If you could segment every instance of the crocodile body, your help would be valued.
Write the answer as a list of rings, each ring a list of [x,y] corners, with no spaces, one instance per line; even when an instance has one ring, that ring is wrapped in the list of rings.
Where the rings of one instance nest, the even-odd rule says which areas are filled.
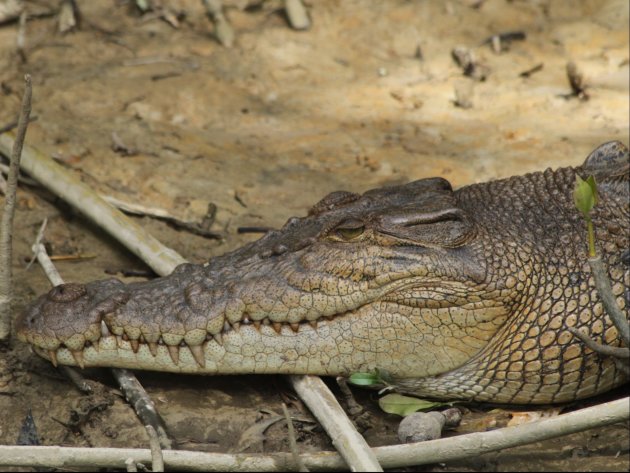
[[[427,397],[508,403],[547,403],[572,401],[606,391],[628,380],[612,360],[592,352],[566,329],[573,326],[600,343],[619,346],[618,332],[604,311],[588,266],[585,223],[573,205],[572,192],[576,176],[596,175],[601,199],[592,214],[598,247],[607,266],[614,295],[623,311],[630,305],[629,243],[630,237],[628,150],[619,142],[609,142],[596,149],[580,167],[546,171],[455,189],[442,178],[425,179],[404,185],[371,190],[361,195],[345,192],[332,193],[313,207],[305,218],[291,218],[285,226],[244,247],[200,265],[182,264],[169,277],[126,285],[114,279],[58,286],[34,302],[17,320],[17,336],[55,364],[113,367],[200,374],[274,373],[337,375],[380,370],[399,391]]]

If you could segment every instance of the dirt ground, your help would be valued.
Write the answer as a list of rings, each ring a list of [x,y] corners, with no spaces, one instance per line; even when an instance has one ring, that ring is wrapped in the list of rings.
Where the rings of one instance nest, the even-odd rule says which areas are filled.
[[[59,1],[26,1],[29,12],[22,58],[15,49],[19,26],[15,21],[0,25],[0,127],[15,120],[19,110],[25,71],[34,77],[33,121],[26,142],[58,160],[100,192],[131,202],[161,208],[186,221],[201,221],[211,203],[217,207],[213,228],[225,238],[208,240],[147,217],[137,219],[143,226],[190,261],[202,262],[260,236],[236,232],[240,226],[280,227],[291,215],[302,215],[325,194],[340,189],[361,192],[373,187],[441,175],[456,186],[553,167],[580,164],[594,147],[607,140],[629,141],[628,92],[629,33],[627,0],[576,1],[524,0],[401,1],[310,0],[311,27],[307,32],[289,29],[279,1],[226,0],[226,13],[237,34],[232,49],[219,45],[199,0],[161,1],[180,19],[177,29],[152,12],[141,16],[130,2],[109,0],[78,1],[82,17],[79,29],[63,34],[57,32]],[[178,448],[218,452],[288,451],[286,425],[279,421],[262,433],[261,423],[280,413],[283,400],[303,422],[297,422],[300,451],[331,449],[332,445],[280,376],[199,377],[138,373],[153,398]],[[87,373],[106,386],[97,395],[83,396],[49,364],[16,341],[0,354],[0,444],[15,444],[24,416],[31,410],[43,445],[146,447],[146,434],[104,370]],[[25,268],[41,220],[48,218],[46,241],[53,255],[83,255],[87,258],[56,263],[65,281],[89,281],[123,269],[145,270],[146,266],[100,230],[40,188],[25,185],[19,190],[14,240],[15,315],[37,295],[50,286],[39,267]],[[613,426],[458,462],[422,467],[420,471],[628,471],[630,461],[628,424]],[[373,446],[396,443],[397,418],[378,411],[375,393],[356,390],[357,398],[372,415],[365,437]],[[473,49],[485,81],[465,77],[450,52],[459,45]],[[471,406],[460,432],[491,427],[474,419],[507,417],[484,406]],[[584,76],[588,101],[572,96],[565,69],[573,60]],[[485,40],[495,34],[524,32],[526,38],[500,44],[508,49],[497,54]],[[591,402],[622,397],[628,386]]]

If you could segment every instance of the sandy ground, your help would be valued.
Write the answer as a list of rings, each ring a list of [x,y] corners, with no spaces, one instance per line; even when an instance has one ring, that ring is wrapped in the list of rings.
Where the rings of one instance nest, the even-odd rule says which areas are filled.
[[[138,220],[158,238],[193,262],[201,262],[258,237],[236,232],[242,226],[280,227],[291,215],[302,215],[326,193],[342,189],[361,192],[373,187],[438,175],[448,178],[454,186],[554,167],[580,164],[596,145],[615,138],[628,144],[628,64],[629,56],[628,1],[595,1],[310,1],[311,30],[300,32],[289,29],[277,2],[227,1],[227,14],[237,34],[234,48],[219,46],[198,0],[162,1],[181,14],[178,29],[150,14],[141,17],[128,2],[109,0],[78,1],[83,18],[80,29],[64,34],[57,33],[58,1],[26,1],[31,15],[26,27],[25,63],[16,52],[17,22],[0,25],[0,126],[16,120],[25,71],[33,75],[35,121],[29,128],[27,142],[54,157],[99,191],[129,202],[159,207],[184,220],[201,221],[211,202],[218,209],[212,229],[225,235],[223,240],[204,239],[147,217]],[[285,425],[279,422],[249,442],[252,425],[281,412],[280,402],[289,400],[293,414],[308,418],[308,413],[280,377],[265,376],[197,378],[146,373],[139,376],[155,400],[178,447],[217,452],[289,451]],[[106,386],[99,395],[82,396],[48,364],[17,342],[0,354],[0,444],[14,444],[24,417],[31,408],[43,445],[146,446],[146,435],[104,371],[89,372]],[[39,268],[24,269],[30,246],[43,217],[49,219],[46,242],[54,255],[83,254],[91,258],[57,263],[66,281],[88,281],[122,269],[146,269],[144,265],[98,229],[41,189],[25,186],[20,189],[15,234],[16,312],[50,286]],[[560,470],[566,471],[629,470],[629,426],[619,425],[461,462],[424,468],[431,471]],[[373,392],[357,391],[359,399],[373,415],[365,436],[372,445],[394,444],[397,419],[379,412]],[[459,45],[472,49],[487,77],[481,82],[464,76],[450,54]],[[315,423],[298,422],[298,440],[302,452],[332,447]],[[564,68],[573,60],[586,78],[588,101],[572,97]],[[522,31],[527,36],[499,54],[483,41],[494,34]],[[477,405],[467,419],[496,415]],[[132,153],[115,150],[113,133]],[[520,74],[541,64],[542,68],[525,78]],[[471,108],[457,106],[468,99]],[[621,396],[628,386],[609,396]]]

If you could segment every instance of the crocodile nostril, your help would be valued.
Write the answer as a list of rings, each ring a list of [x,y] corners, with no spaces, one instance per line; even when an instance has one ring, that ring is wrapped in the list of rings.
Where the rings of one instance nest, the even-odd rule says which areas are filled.
[[[69,283],[57,286],[50,290],[48,294],[48,299],[54,302],[71,302],[76,300],[85,295],[87,292],[85,285],[76,283]]]

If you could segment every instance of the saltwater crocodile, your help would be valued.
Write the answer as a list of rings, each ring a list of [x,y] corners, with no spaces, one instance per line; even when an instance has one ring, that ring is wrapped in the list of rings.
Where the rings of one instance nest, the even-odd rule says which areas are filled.
[[[630,304],[629,246],[630,234],[628,150],[621,142],[609,142],[596,149],[580,167],[546,171],[454,189],[442,178],[423,179],[404,185],[373,189],[361,195],[335,191],[316,204],[304,218],[290,218],[281,230],[269,232],[259,240],[201,265],[183,264],[168,276],[147,282],[126,284],[114,279],[58,286],[34,302],[17,320],[17,336],[54,363],[92,367],[115,367],[198,374],[272,373],[339,375],[380,370],[399,391],[435,398],[517,403],[565,402],[603,392],[627,381],[612,360],[592,352],[566,329],[573,326],[603,344],[620,345],[616,329],[604,311],[588,267],[585,225],[571,198],[576,176],[594,175],[599,183],[600,200],[593,212],[598,247],[606,263],[617,303],[625,310]]]

